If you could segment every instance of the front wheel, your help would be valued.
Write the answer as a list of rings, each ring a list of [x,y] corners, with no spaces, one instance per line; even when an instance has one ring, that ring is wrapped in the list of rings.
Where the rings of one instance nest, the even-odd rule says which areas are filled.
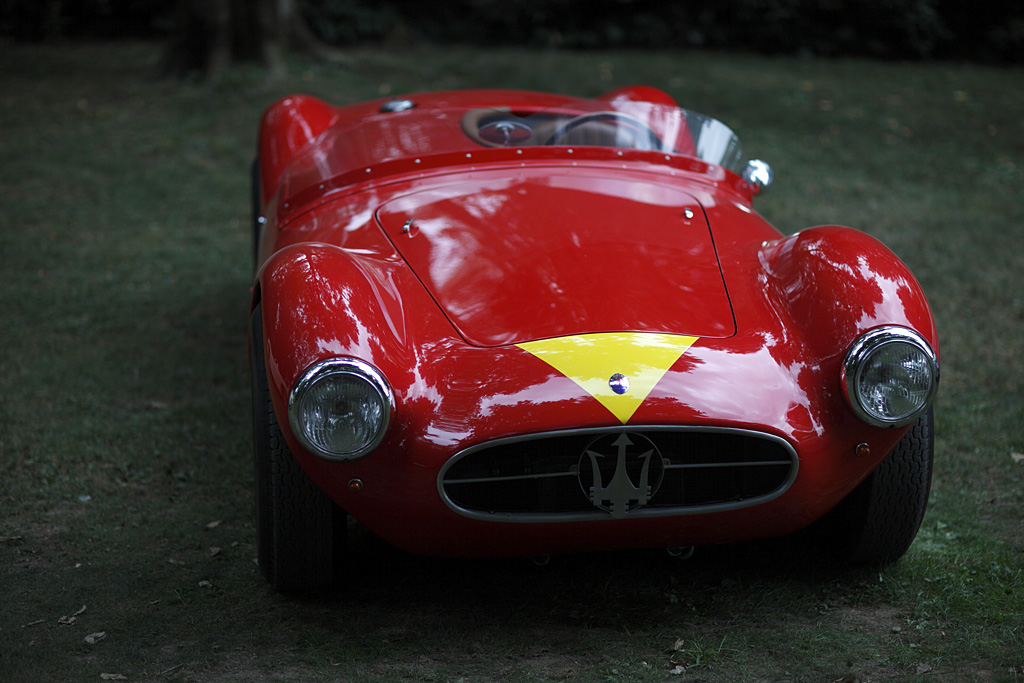
[[[257,304],[250,321],[250,353],[254,433],[254,454],[257,522],[258,561],[262,573],[273,588],[282,591],[296,591],[328,588],[335,583],[344,553],[347,514],[311,481],[295,460],[283,438],[270,397],[265,363],[261,305]]]
[[[252,162],[250,173],[251,215],[252,248],[254,268],[259,268],[259,249],[263,226],[260,186],[260,163],[258,155]]]
[[[922,521],[929,497],[934,447],[933,411],[929,409],[910,429],[873,473],[843,500],[827,517],[835,546],[841,559],[848,563],[863,566],[881,566],[893,563],[906,552],[916,535]]]

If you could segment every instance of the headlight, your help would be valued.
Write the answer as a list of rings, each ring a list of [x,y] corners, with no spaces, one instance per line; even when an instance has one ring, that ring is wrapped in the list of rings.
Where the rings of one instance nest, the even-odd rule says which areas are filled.
[[[288,417],[292,432],[305,448],[314,454],[329,460],[351,460],[365,456],[380,444],[389,421],[392,404],[392,393],[387,383],[376,369],[364,362],[354,359],[336,358],[319,362],[307,370],[294,385],[288,401]]]
[[[915,331],[901,327],[890,326],[870,330],[857,339],[846,354],[842,374],[842,381],[848,403],[859,418],[871,425],[881,427],[900,427],[914,422],[931,404],[938,382],[938,368],[936,356],[927,341]]]

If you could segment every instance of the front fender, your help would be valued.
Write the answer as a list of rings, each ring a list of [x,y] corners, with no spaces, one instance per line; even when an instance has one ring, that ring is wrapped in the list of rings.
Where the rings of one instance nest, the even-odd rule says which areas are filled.
[[[769,276],[768,296],[776,306],[787,311],[792,321],[805,332],[807,342],[821,359],[843,355],[852,341],[865,331],[883,325],[902,325],[916,330],[926,338],[938,355],[938,340],[934,320],[921,286],[904,263],[882,243],[866,233],[840,226],[819,226],[764,244],[760,254],[761,262]]]
[[[405,302],[400,294],[398,279],[402,276],[400,260],[386,256],[362,257],[330,245],[306,243],[285,248],[273,255],[259,272],[256,294],[262,304],[267,370],[275,403],[287,396],[293,383],[306,368],[322,359],[339,356],[358,358],[372,364],[388,376],[408,362],[407,356]]]

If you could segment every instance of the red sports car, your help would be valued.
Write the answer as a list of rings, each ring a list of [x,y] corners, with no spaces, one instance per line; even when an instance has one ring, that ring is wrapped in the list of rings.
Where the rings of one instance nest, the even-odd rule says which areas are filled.
[[[415,553],[450,556],[541,556],[582,550],[696,546],[774,537],[802,529],[823,518],[848,562],[882,564],[902,556],[917,532],[928,499],[933,447],[931,406],[939,376],[937,331],[924,294],[907,267],[876,239],[850,228],[822,225],[784,237],[750,208],[753,198],[773,180],[767,164],[745,160],[739,141],[726,124],[683,108],[654,88],[632,86],[589,100],[531,92],[487,90],[432,93],[337,107],[305,95],[274,103],[262,118],[254,182],[256,272],[250,322],[260,567],[272,586],[285,591],[323,587],[335,581],[349,515],[393,545]]]

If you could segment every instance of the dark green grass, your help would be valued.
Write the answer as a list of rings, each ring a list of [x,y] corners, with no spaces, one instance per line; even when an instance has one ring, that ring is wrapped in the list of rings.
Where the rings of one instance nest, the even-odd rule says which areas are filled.
[[[352,52],[347,66],[292,63],[289,82],[265,87],[258,69],[237,69],[212,88],[150,80],[158,45],[1,46],[0,56],[0,467],[0,677],[4,680],[100,680],[104,672],[139,680],[553,681],[776,680],[1019,680],[1024,674],[1024,489],[1015,455],[1024,453],[1024,295],[1020,294],[1024,269],[1024,78],[1021,71],[962,66],[810,61],[702,54],[437,50]],[[706,549],[686,563],[651,552],[557,558],[543,568],[524,562],[452,562],[409,557],[356,533],[346,595],[283,597],[267,590],[255,569],[245,328],[251,263],[248,223],[248,172],[259,115],[277,96],[300,90],[343,103],[389,94],[454,87],[520,87],[591,95],[632,82],[662,86],[687,105],[732,124],[752,154],[772,162],[778,183],[755,207],[786,233],[821,223],[846,223],[882,238],[912,267],[928,293],[941,330],[943,375],[938,402],[936,472],[931,505],[918,539],[902,562],[884,572],[836,573],[788,543]]]

